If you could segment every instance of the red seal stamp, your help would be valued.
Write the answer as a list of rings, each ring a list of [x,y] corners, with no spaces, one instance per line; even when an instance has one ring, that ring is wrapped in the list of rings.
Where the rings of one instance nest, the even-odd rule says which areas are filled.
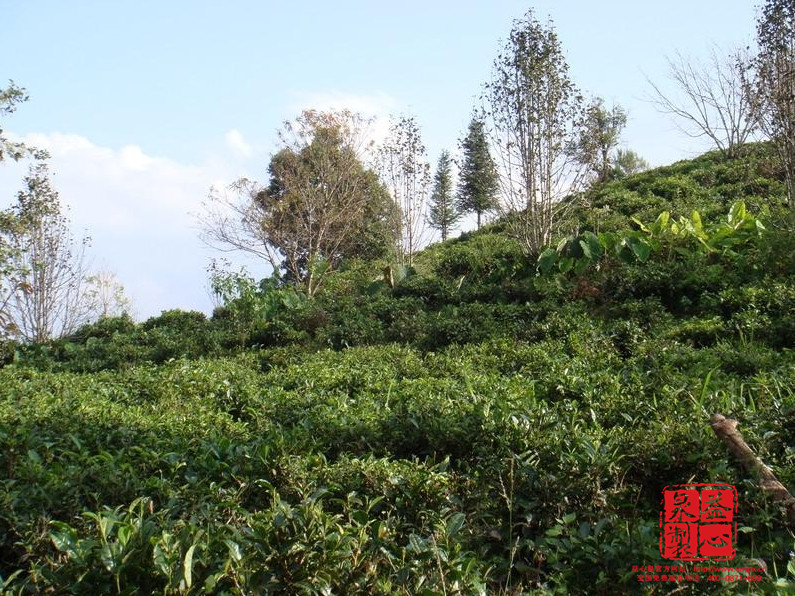
[[[736,521],[737,497],[735,487],[731,485],[715,484],[669,485],[663,490],[662,509],[660,515],[660,551],[663,558],[673,560],[732,559],[736,552]]]

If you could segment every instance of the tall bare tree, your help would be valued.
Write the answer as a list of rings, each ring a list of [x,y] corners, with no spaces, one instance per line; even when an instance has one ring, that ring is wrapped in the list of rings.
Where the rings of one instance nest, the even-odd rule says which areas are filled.
[[[430,165],[427,161],[426,149],[422,142],[420,129],[414,117],[403,116],[392,121],[387,139],[379,150],[378,161],[382,178],[400,212],[399,228],[401,237],[399,252],[403,261],[411,267],[414,255],[428,239],[429,226],[426,213],[431,181]]]
[[[491,124],[492,139],[500,171],[503,206],[510,214],[510,229],[527,253],[537,254],[550,242],[554,224],[562,209],[571,202],[562,201],[582,188],[586,170],[571,149],[576,142],[582,121],[582,97],[568,76],[568,69],[559,40],[551,23],[541,25],[530,9],[522,19],[515,21],[509,37],[503,49],[494,62],[491,80],[485,87],[484,102],[486,114]]]
[[[673,116],[680,130],[691,137],[707,137],[728,159],[737,157],[756,129],[757,121],[750,108],[749,97],[744,89],[743,80],[749,61],[748,50],[735,49],[726,54],[713,45],[708,61],[702,62],[688,58],[679,53],[673,58],[668,58],[668,78],[675,84],[678,94],[663,91],[657,84],[648,80],[652,90],[652,101],[659,111]]]
[[[328,273],[336,269],[345,256],[381,257],[387,246],[393,244],[391,206],[386,192],[375,173],[364,166],[362,160],[369,146],[362,138],[366,122],[358,115],[348,111],[322,112],[306,110],[293,122],[286,122],[279,134],[282,149],[272,157],[269,167],[270,180],[267,187],[245,178],[238,181],[231,187],[231,195],[212,191],[204,213],[200,218],[205,242],[224,250],[240,250],[265,258],[275,270],[283,269],[288,279],[312,296],[319,290]]]
[[[68,221],[62,212],[58,194],[51,185],[46,163],[38,162],[31,166],[24,189],[18,193],[16,204],[3,214],[1,232],[9,254],[0,284],[6,316],[9,322],[6,328],[7,335],[24,341],[37,343],[69,334],[96,316],[94,303],[87,291],[88,269],[85,256],[88,237],[76,242],[71,233]]]
[[[751,62],[750,76],[746,86],[753,110],[763,130],[770,138],[775,146],[785,173],[789,207],[795,211],[795,0],[766,0],[757,21],[757,39],[758,53]]]

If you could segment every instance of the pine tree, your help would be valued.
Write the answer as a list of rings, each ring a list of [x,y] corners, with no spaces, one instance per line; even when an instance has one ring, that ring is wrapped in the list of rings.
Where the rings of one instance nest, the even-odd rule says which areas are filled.
[[[470,123],[467,136],[462,142],[463,156],[458,193],[458,206],[461,211],[469,213],[474,212],[477,216],[477,225],[480,229],[482,214],[497,207],[497,192],[499,187],[496,168],[489,151],[488,144],[484,129],[484,122],[474,118]]]
[[[429,223],[431,227],[440,231],[443,242],[447,239],[452,227],[460,220],[460,213],[454,201],[452,185],[452,174],[451,170],[452,164],[449,152],[445,150],[441,153],[434,178],[434,184],[431,196],[431,201],[429,217]]]

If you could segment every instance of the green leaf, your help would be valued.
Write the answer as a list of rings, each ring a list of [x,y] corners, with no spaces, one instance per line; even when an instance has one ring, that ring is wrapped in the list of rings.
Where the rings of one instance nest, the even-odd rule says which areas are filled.
[[[655,231],[659,234],[665,231],[669,225],[670,217],[670,213],[667,211],[662,211],[655,221]]]
[[[160,544],[156,544],[153,549],[153,561],[155,566],[161,573],[167,577],[171,576],[170,575],[170,569],[167,557],[162,548]]]
[[[579,275],[583,273],[587,269],[591,262],[588,258],[583,257],[583,258],[576,259],[573,270],[575,274]]]
[[[594,528],[594,532],[593,532],[595,537],[598,537],[601,532],[605,526],[609,521],[609,519],[607,518],[603,518],[599,520]]]
[[[740,222],[746,218],[747,214],[746,208],[744,202],[739,201],[732,204],[728,216],[728,223],[733,226]]]
[[[691,215],[691,224],[696,235],[701,236],[703,233],[703,226],[702,221],[700,215],[698,211],[694,210]]]
[[[185,582],[186,587],[190,588],[192,584],[192,577],[193,555],[197,544],[195,543],[190,546],[185,555],[183,563],[183,575]]]
[[[408,541],[407,550],[414,553],[419,554],[427,551],[427,546],[424,540],[415,534],[411,534]]]
[[[116,558],[112,549],[111,548],[110,544],[106,543],[102,547],[100,553],[100,558],[103,564],[108,571],[113,572],[116,567]]]
[[[50,532],[50,538],[57,549],[63,552],[69,553],[73,551],[78,539],[77,532],[70,526],[63,522],[57,521],[53,521],[49,523],[56,528],[56,531]]]
[[[590,524],[587,522],[582,522],[579,527],[579,534],[581,538],[587,538],[590,534]]]
[[[571,257],[567,257],[560,260],[558,264],[559,271],[562,273],[566,273],[572,269],[574,265],[575,260]]]
[[[632,244],[631,248],[636,256],[640,262],[646,262],[650,256],[651,248],[649,244],[643,241],[639,241],[639,242]]]
[[[462,513],[456,513],[447,521],[445,530],[448,537],[452,537],[459,533],[463,526],[465,522],[465,515]]]
[[[229,551],[230,556],[234,561],[238,562],[242,560],[242,552],[239,544],[230,539],[225,539],[224,541]]]
[[[619,260],[625,264],[633,264],[636,260],[635,255],[626,242],[627,241],[623,239],[617,253]]]
[[[118,528],[117,534],[117,538],[123,549],[127,544],[134,531],[134,527],[130,524],[131,525],[123,525]]]
[[[590,247],[586,241],[581,239],[579,243],[582,249],[583,254],[588,260],[593,259],[593,256]]]
[[[604,247],[599,236],[589,231],[583,232],[581,243],[584,241],[587,246],[587,251],[586,255],[593,260],[600,259],[604,253]],[[584,254],[586,251],[586,246],[583,246]]]
[[[552,248],[548,248],[542,252],[538,259],[537,264],[539,270],[543,275],[549,274],[558,258],[558,252]]]
[[[626,244],[632,252],[639,262],[646,262],[650,256],[651,248],[650,244],[643,239],[629,236],[625,240]]]
[[[619,241],[616,234],[607,232],[602,232],[597,235],[597,238],[602,248],[603,252],[613,252],[616,248]]]

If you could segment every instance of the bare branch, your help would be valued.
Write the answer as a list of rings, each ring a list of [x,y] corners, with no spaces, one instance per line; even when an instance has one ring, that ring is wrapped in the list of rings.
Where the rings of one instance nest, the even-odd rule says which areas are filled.
[[[705,63],[686,58],[679,52],[672,58],[668,58],[669,79],[674,83],[681,98],[664,92],[659,86],[646,78],[653,91],[651,100],[660,112],[671,115],[680,131],[693,138],[707,137],[717,149],[729,158],[737,157],[745,143],[750,139],[757,128],[757,119],[753,116],[748,96],[745,92],[743,82],[744,72],[750,60],[746,50],[735,49],[725,55],[717,46],[712,47],[709,60]]]

